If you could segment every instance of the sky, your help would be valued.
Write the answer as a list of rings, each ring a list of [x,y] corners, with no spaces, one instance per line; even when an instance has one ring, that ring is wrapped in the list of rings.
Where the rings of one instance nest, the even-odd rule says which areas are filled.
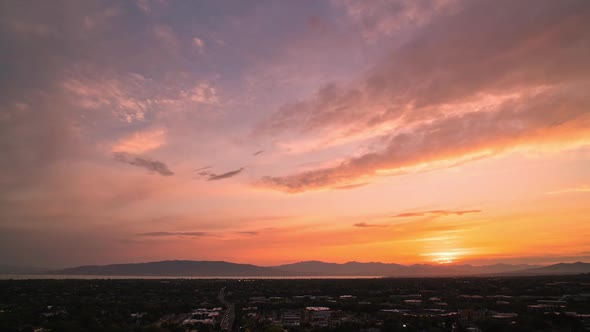
[[[220,260],[269,266],[306,260],[445,264],[550,263],[590,261],[590,4],[587,0],[466,0],[184,1],[162,0],[108,1],[7,1],[0,4],[0,265],[53,267],[178,259]]]

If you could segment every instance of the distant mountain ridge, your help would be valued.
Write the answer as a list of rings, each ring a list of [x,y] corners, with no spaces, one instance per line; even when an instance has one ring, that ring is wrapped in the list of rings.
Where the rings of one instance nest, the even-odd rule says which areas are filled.
[[[539,267],[529,269],[522,271],[529,275],[554,275],[571,274],[575,274],[590,273],[590,263],[578,262],[573,263],[560,263],[547,266]]]
[[[436,265],[424,264],[404,265],[392,263],[370,262],[365,263],[353,261],[341,264],[337,263],[329,263],[318,261],[306,261],[295,263],[276,266],[272,267],[278,270],[291,272],[299,274],[318,276],[326,275],[343,276],[406,276],[410,277],[417,276],[443,276],[495,274],[522,270],[540,267],[531,265],[519,265],[499,264],[483,266],[461,265]]]
[[[113,275],[136,276],[280,276],[285,274],[281,271],[277,271],[272,268],[264,267],[248,264],[240,264],[221,261],[199,261],[177,260],[165,261],[141,263],[102,265],[92,265],[69,268],[52,272],[56,274],[75,275]]]
[[[266,267],[248,264],[240,264],[221,261],[199,261],[178,260],[174,261],[165,261],[140,263],[82,266],[53,271],[50,274],[73,275],[102,275],[125,276],[190,276],[213,277],[254,277],[303,276],[364,276],[387,277],[427,277],[460,276],[511,275],[546,275],[590,273],[590,263],[562,263],[546,266],[498,264],[482,266],[462,265],[434,265],[426,264],[404,265],[391,263],[371,262],[361,262],[333,263],[317,261],[309,261]]]

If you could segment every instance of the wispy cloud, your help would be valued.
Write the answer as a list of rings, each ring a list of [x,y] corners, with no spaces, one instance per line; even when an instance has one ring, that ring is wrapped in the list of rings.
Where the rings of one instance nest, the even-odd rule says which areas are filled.
[[[551,195],[556,195],[572,193],[581,193],[590,192],[590,185],[579,185],[581,186],[559,190],[554,191],[546,192],[546,194]]]
[[[257,152],[253,153],[253,156],[257,156],[263,153],[265,151],[263,150],[258,150],[260,151],[255,151]]]
[[[363,36],[368,42],[373,42],[381,35],[390,35],[401,30],[407,30],[412,27],[418,27],[427,23],[431,20],[433,16],[444,14],[451,11],[461,1],[448,0],[411,1],[395,0],[360,1],[349,0],[338,0],[333,2],[343,7],[351,21],[360,29]]]
[[[139,9],[145,13],[151,12],[151,5],[150,0],[136,0],[135,3]]]
[[[259,235],[259,232],[257,231],[239,231],[237,232],[236,233],[236,234],[243,235],[248,235],[252,236]]]
[[[214,181],[221,180],[233,177],[241,173],[245,168],[243,167],[236,170],[220,174],[213,174],[209,175],[208,179],[206,180],[210,181]]]
[[[197,231],[187,232],[175,232],[162,231],[158,232],[149,232],[136,234],[139,236],[158,237],[169,237],[174,236],[174,237],[178,236],[189,237],[203,237],[212,236],[210,233],[206,232]]]
[[[257,128],[259,132],[277,134],[284,132],[308,133],[324,129],[337,132],[341,135],[349,135],[352,130],[371,130],[384,124],[398,125],[436,117],[446,113],[487,111],[487,105],[494,107],[494,99],[543,86],[551,86],[572,83],[569,88],[575,90],[587,79],[587,70],[575,71],[586,60],[588,49],[564,54],[556,45],[573,47],[587,38],[589,33],[580,33],[580,27],[590,27],[586,17],[579,12],[588,10],[588,5],[581,1],[564,6],[560,3],[544,1],[538,12],[532,13],[527,3],[516,3],[504,0],[501,6],[495,1],[466,2],[461,10],[432,22],[409,43],[395,49],[363,76],[353,82],[334,82],[321,87],[310,97],[294,103],[286,104]],[[499,23],[505,22],[507,10],[518,19],[513,20],[513,27],[498,30]],[[558,68],[547,68],[556,61],[563,64]],[[445,75],[438,75],[440,68],[445,68]],[[372,2],[361,7],[375,8]],[[483,60],[488,66],[481,66]],[[529,21],[526,17],[536,17]],[[520,33],[511,33],[512,29]]]
[[[205,166],[203,167],[197,168],[192,171],[196,172],[200,172],[205,170],[210,169],[213,167],[211,166]]]
[[[354,227],[365,228],[383,228],[388,227],[391,225],[383,224],[374,224],[363,222],[359,222],[361,223],[357,223],[353,224]]]
[[[146,169],[152,172],[155,172],[163,176],[170,176],[175,174],[171,171],[166,164],[160,161],[147,159],[142,157],[130,155],[131,154],[117,152],[112,154],[115,160],[129,164],[135,166]]]
[[[590,117],[587,111],[590,107],[590,102],[578,88],[572,91],[567,87],[522,96],[514,100],[503,102],[494,107],[494,111],[476,112],[445,117],[413,126],[411,131],[404,132],[396,131],[379,139],[382,149],[343,161],[336,166],[311,170],[284,176],[266,176],[259,181],[260,185],[287,192],[300,192],[350,184],[362,179],[375,177],[381,170],[392,173],[406,171],[418,166],[431,165],[435,167],[437,163],[453,163],[471,156],[483,154],[494,155],[516,147],[550,142],[555,143],[574,141],[590,136]],[[568,111],[554,112],[556,107]]]
[[[207,104],[214,105],[220,102],[217,88],[207,82],[203,82],[196,85],[188,91],[181,94],[181,96],[199,104]]]
[[[251,236],[255,236],[261,233],[258,231],[246,231],[224,232],[217,232],[193,231],[157,231],[153,232],[148,232],[135,234],[138,236],[155,237],[210,237],[221,238],[227,235],[236,234],[234,235]]]
[[[429,210],[431,211],[408,212],[399,214],[391,216],[395,218],[416,217],[421,217],[430,215],[439,216],[456,215],[461,216],[465,214],[479,213],[483,210]]]
[[[74,71],[60,84],[69,101],[79,109],[94,111],[101,110],[109,113],[120,120],[127,123],[146,122],[155,114],[162,114],[187,110],[193,110],[196,105],[213,107],[220,103],[218,89],[208,82],[181,77],[174,81],[162,82],[154,80],[133,72],[113,73],[102,73],[99,69],[89,66]]]
[[[177,37],[172,27],[168,25],[162,24],[157,24],[153,29],[154,34],[156,38],[162,42],[163,46],[170,48],[172,52],[177,46],[178,42]]]
[[[347,190],[354,189],[365,186],[369,184],[370,183],[366,182],[364,183],[352,184],[348,185],[336,186],[331,188],[331,189],[338,190]]]
[[[586,140],[590,134],[589,100],[583,92],[589,89],[587,61],[590,51],[575,46],[590,38],[590,24],[587,15],[588,3],[576,1],[566,4],[546,1],[533,13],[528,2],[494,1],[464,2],[446,15],[434,16],[410,42],[394,49],[381,61],[356,80],[328,83],[308,97],[282,106],[255,129],[258,136],[268,135],[293,140],[292,145],[303,145],[307,141],[336,141],[355,135],[372,142],[365,154],[352,156],[333,167],[312,169],[306,171],[263,177],[258,184],[286,192],[300,192],[338,187],[361,181],[366,182],[383,172],[402,173],[437,163],[452,163],[477,155],[491,156],[518,148],[548,144],[566,144]],[[349,7],[361,17],[381,14],[372,10],[372,3]],[[504,25],[506,12],[511,12],[513,25],[509,27]],[[414,12],[413,5],[405,6],[400,4],[401,12]]]

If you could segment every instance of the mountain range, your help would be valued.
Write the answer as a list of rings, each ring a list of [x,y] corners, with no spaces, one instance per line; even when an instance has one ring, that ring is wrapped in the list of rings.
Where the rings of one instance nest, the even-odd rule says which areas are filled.
[[[433,265],[425,264],[405,265],[389,263],[369,262],[330,263],[318,261],[309,261],[266,267],[248,264],[240,264],[221,261],[197,261],[175,260],[167,261],[140,263],[83,266],[43,272],[44,274],[75,275],[149,276],[177,276],[234,277],[242,276],[249,277],[308,276],[356,276],[401,277],[468,276],[505,275],[552,275],[590,273],[590,263],[562,263],[546,266],[498,264],[481,266],[465,265]]]

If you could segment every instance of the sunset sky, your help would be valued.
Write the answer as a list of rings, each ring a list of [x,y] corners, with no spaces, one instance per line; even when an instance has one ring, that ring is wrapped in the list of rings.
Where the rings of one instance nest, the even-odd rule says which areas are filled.
[[[543,264],[590,260],[590,0],[473,0],[195,1],[151,0],[121,1],[0,1],[0,264],[50,267],[179,259],[214,260],[271,265],[307,260],[418,263],[494,264],[498,262]]]

